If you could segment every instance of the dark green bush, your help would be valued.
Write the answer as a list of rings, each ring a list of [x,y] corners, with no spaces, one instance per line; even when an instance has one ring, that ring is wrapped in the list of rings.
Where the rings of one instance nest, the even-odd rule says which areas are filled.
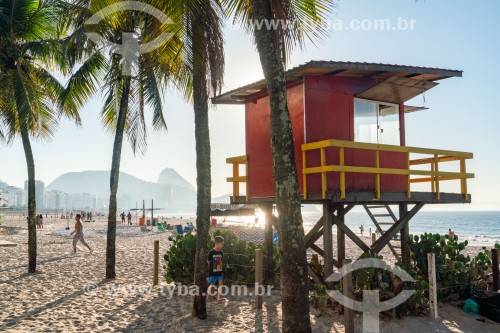
[[[255,250],[258,248],[262,249],[263,245],[239,239],[233,231],[225,229],[219,229],[211,234],[211,239],[208,244],[208,249],[214,248],[213,237],[221,235],[224,239],[224,245],[223,249],[224,255],[223,261],[224,281],[226,285],[238,284],[253,285],[255,281]],[[187,285],[193,283],[194,271],[194,265],[196,246],[196,235],[189,233],[185,236],[179,235],[174,238],[169,238],[174,242],[164,256],[166,262],[165,269],[165,278],[168,283],[175,282]],[[279,272],[279,261],[278,252],[275,246],[274,257],[276,272]]]
[[[196,236],[189,232],[185,235],[179,235],[174,238],[170,236],[169,240],[173,242],[164,257],[166,264],[164,267],[165,271],[165,278],[168,283],[174,282],[183,283],[181,284],[189,285],[193,283],[194,273],[194,266],[196,246]]]
[[[473,275],[471,271],[471,260],[469,256],[465,256],[461,253],[469,243],[467,241],[461,242],[458,241],[458,236],[450,237],[449,235],[443,236],[438,234],[426,233],[420,236],[414,236],[414,238],[409,240],[409,244],[411,253],[412,265],[409,272],[415,280],[420,281],[424,280],[428,282],[428,253],[435,253],[437,286],[438,300],[455,300],[467,298],[471,295],[471,283],[473,279]]]

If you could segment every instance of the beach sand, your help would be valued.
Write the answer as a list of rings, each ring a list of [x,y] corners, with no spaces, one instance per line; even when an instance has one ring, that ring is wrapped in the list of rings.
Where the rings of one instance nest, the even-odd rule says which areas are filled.
[[[38,249],[37,274],[27,274],[27,230],[25,220],[4,218],[0,239],[16,243],[16,247],[0,247],[0,331],[13,332],[216,332],[224,333],[263,332],[280,332],[281,309],[279,291],[273,291],[271,296],[264,296],[264,305],[261,311],[254,310],[254,298],[249,296],[229,296],[221,302],[208,302],[208,320],[201,321],[191,316],[192,297],[179,295],[177,289],[170,298],[171,287],[160,277],[160,286],[152,288],[153,256],[153,242],[160,239],[160,261],[169,245],[168,233],[137,233],[138,227],[120,227],[116,243],[117,255],[116,268],[117,278],[112,281],[104,280],[105,272],[106,222],[104,218],[93,223],[84,223],[85,240],[95,249],[92,255],[79,244],[76,256],[72,253],[71,240],[65,233],[66,220],[44,219],[44,229],[38,231]],[[435,320],[425,317],[407,317],[401,320],[381,320],[381,332],[482,332],[500,332],[500,325],[488,320],[483,324],[459,309],[447,304],[440,304],[440,318]],[[344,332],[343,316],[328,311],[320,317],[310,315],[314,332]],[[358,253],[352,242],[347,242],[346,254],[353,257]],[[356,330],[361,332],[361,315],[355,317]],[[169,220],[171,224],[182,222]]]

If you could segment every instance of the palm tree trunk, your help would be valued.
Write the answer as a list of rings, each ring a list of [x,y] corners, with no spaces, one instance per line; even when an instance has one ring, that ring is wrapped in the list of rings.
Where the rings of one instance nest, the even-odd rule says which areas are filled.
[[[211,165],[209,127],[208,114],[208,97],[206,73],[206,61],[199,56],[194,63],[195,72],[193,75],[193,97],[195,121],[196,157],[197,181],[197,212],[196,223],[197,233],[194,282],[198,286],[199,295],[195,296],[193,304],[193,315],[201,319],[206,319],[207,315],[206,309],[207,273],[207,247],[210,222],[211,184]]]
[[[115,267],[116,259],[116,250],[115,246],[116,240],[116,236],[117,194],[119,179],[121,153],[128,107],[131,80],[131,76],[124,76],[122,80],[123,84],[120,105],[119,113],[117,121],[115,137],[113,149],[112,163],[110,175],[110,197],[109,204],[108,227],[107,236],[106,259],[106,279],[112,279],[116,277]]]
[[[286,82],[283,62],[278,53],[274,38],[274,30],[261,29],[254,29],[254,35],[270,98],[270,126],[276,201],[278,213],[279,251],[281,259],[280,271],[281,275],[281,292],[283,319],[283,332],[311,332],[308,293],[308,269],[301,212],[301,206],[296,165],[292,127],[287,105]],[[264,19],[272,20],[270,2],[267,0],[251,0],[252,19],[260,20]]]
[[[29,261],[28,270],[30,274],[36,272],[37,243],[37,238],[35,220],[36,209],[35,184],[35,168],[33,155],[30,142],[28,130],[25,126],[21,126],[21,134],[25,155],[28,171],[28,257]]]

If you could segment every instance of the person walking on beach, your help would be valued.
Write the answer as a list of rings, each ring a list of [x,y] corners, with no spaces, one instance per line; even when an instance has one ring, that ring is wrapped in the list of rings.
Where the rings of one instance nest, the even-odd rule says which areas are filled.
[[[453,231],[452,232],[451,228],[449,228],[449,237],[452,239],[454,239],[455,235]]]
[[[364,229],[363,225],[359,225],[361,226],[359,227],[361,236],[363,236],[363,233]]]
[[[89,250],[92,255],[93,249],[85,242],[84,238],[83,229],[83,225],[80,220],[81,220],[81,215],[77,214],[75,218],[76,221],[75,226],[75,230],[69,234],[71,235],[75,234],[74,238],[73,239],[73,248],[75,255],[76,253],[76,246],[78,241],[79,241],[85,246],[89,249]]]
[[[132,216],[131,212],[128,212],[127,218],[128,220],[128,224],[131,225],[132,225]]]
[[[39,217],[40,228],[43,229],[43,216],[41,213]]]
[[[121,224],[125,224],[125,213],[123,212],[120,214],[121,218]]]
[[[215,243],[214,248],[208,252],[207,261],[209,269],[208,283],[209,285],[207,292],[209,300],[211,297],[215,296],[215,293],[212,293],[212,289],[217,288],[217,300],[220,301],[222,300],[221,293],[221,288],[223,285],[223,274],[222,263],[223,253],[222,248],[224,244],[224,238],[220,236],[216,236],[214,241]]]
[[[36,215],[36,228],[39,229],[40,229],[40,215]]]

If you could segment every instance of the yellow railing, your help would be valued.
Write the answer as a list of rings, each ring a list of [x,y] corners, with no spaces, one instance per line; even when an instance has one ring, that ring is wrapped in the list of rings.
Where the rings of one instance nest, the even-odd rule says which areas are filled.
[[[303,183],[304,199],[307,199],[308,190],[307,185],[307,175],[314,174],[321,174],[322,192],[322,198],[326,200],[327,184],[326,172],[339,172],[340,178],[340,199],[345,198],[345,173],[361,173],[374,174],[375,178],[375,195],[374,199],[380,199],[380,174],[399,175],[405,175],[407,178],[407,197],[411,198],[411,183],[431,182],[431,186],[432,192],[436,193],[437,200],[441,199],[439,189],[440,181],[449,180],[460,180],[461,188],[461,192],[467,199],[467,178],[474,178],[474,173],[466,173],[466,165],[465,160],[474,158],[472,153],[431,149],[414,147],[410,147],[336,140],[334,139],[302,144],[303,176]],[[374,167],[366,167],[345,165],[345,149],[361,149],[375,151]],[[381,168],[379,155],[380,151],[395,152],[405,153],[407,168]],[[320,149],[321,166],[311,167],[307,167],[306,153],[307,151]],[[326,148],[334,147],[338,148],[339,158],[339,165],[326,165]],[[448,162],[451,161],[460,161],[460,172],[449,172],[439,171],[439,163]],[[412,166],[430,164],[431,171],[410,169]],[[432,155],[426,158],[411,160],[409,154],[415,154]],[[421,176],[426,177],[411,178],[412,175]]]
[[[233,168],[233,176],[228,178],[227,177],[227,182],[233,182],[233,196],[240,196],[240,186],[239,188],[240,183],[247,183],[248,166],[247,163],[247,155],[233,157],[225,159],[227,164],[232,164]],[[244,163],[245,167],[245,175],[240,177],[239,170],[239,165]],[[248,202],[248,186],[246,186],[246,199]]]

